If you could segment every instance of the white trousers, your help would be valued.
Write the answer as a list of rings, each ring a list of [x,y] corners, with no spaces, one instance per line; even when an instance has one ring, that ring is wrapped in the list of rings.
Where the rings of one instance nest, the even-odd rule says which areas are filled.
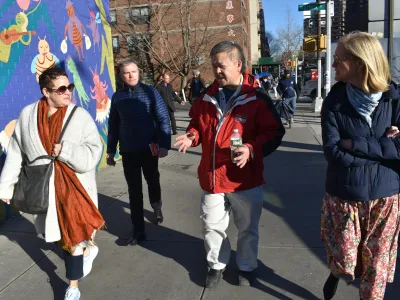
[[[231,249],[229,240],[226,233],[226,229],[228,228],[230,211],[232,211],[235,224],[238,230],[238,236],[236,261],[240,271],[252,271],[257,268],[258,243],[259,239],[258,231],[259,221],[263,205],[263,194],[262,187],[260,186],[249,190],[230,193],[211,194],[204,191],[201,202],[201,218],[204,223],[204,233],[205,247],[208,263],[211,268],[219,270],[224,269],[230,260]]]

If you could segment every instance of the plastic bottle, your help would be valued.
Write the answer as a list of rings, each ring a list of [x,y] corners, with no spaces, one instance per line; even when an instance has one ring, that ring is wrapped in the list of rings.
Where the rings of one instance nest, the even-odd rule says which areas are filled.
[[[234,129],[234,131],[232,135],[231,136],[231,158],[233,163],[235,158],[236,157],[240,155],[240,153],[235,153],[234,151],[237,147],[242,146],[242,138],[240,134],[238,129]]]

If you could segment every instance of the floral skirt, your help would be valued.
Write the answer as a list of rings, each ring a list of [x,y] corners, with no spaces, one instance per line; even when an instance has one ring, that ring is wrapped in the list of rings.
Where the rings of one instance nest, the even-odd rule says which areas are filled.
[[[350,282],[356,278],[360,278],[360,298],[364,300],[374,300],[383,299],[387,282],[393,282],[396,263],[399,228],[399,195],[368,201],[347,201],[326,193],[323,201],[321,223],[321,237],[325,245],[327,252],[328,265],[334,275]]]

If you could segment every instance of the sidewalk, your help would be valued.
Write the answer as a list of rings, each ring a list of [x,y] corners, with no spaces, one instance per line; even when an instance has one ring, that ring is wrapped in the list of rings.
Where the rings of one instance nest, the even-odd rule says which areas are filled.
[[[161,227],[152,224],[153,214],[144,187],[145,212],[148,241],[136,247],[121,246],[131,230],[127,189],[120,162],[115,168],[110,167],[98,173],[99,205],[107,223],[107,229],[99,233],[97,240],[100,250],[91,274],[80,283],[81,299],[144,300],[189,300],[204,299],[209,300],[308,299],[322,299],[322,286],[329,273],[325,261],[325,250],[319,238],[321,200],[324,194],[324,184],[326,164],[321,148],[318,114],[312,113],[310,103],[301,103],[293,128],[288,130],[281,147],[273,154],[265,159],[265,178],[267,182],[264,188],[265,199],[260,225],[259,266],[257,273],[258,281],[254,288],[238,288],[236,281],[235,251],[236,229],[232,223],[228,231],[232,245],[232,256],[231,263],[224,274],[224,280],[221,286],[212,290],[203,289],[206,267],[202,233],[202,225],[199,218],[199,204],[201,193],[197,178],[197,167],[200,160],[200,148],[194,148],[184,155],[173,149],[168,157],[160,161],[161,182],[163,193],[163,209],[165,220]],[[60,252],[55,246],[45,244],[42,239],[37,238],[29,216],[21,216],[5,223],[0,229],[0,300],[49,299],[63,299],[66,284],[64,263],[60,257]],[[340,281],[336,299],[359,299],[356,287],[346,285]],[[183,132],[189,121],[188,110],[181,110],[176,113],[179,130]],[[397,282],[388,286],[386,299],[398,299],[400,279],[397,275]]]

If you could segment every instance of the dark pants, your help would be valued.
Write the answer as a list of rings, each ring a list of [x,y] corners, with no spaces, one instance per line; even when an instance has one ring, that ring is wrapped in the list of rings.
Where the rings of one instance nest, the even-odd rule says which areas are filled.
[[[296,97],[292,97],[290,98],[286,98],[283,100],[285,104],[289,105],[292,109],[293,111],[293,115],[296,111],[296,102],[297,98]]]
[[[73,256],[68,252],[64,250],[64,259],[66,271],[66,278],[69,280],[78,280],[82,278],[83,276],[83,262],[84,260],[83,255],[75,256]]]
[[[174,114],[174,110],[173,112],[169,107],[168,109],[169,115],[171,123],[172,130],[175,135],[177,131],[177,129],[176,122]]]
[[[153,209],[160,208],[162,204],[161,197],[160,175],[158,169],[158,157],[152,156],[150,149],[146,152],[132,153],[122,153],[122,159],[125,177],[128,185],[129,198],[130,202],[131,216],[134,232],[145,232],[145,227],[143,205],[142,180],[142,171],[143,169],[143,174],[148,186],[148,191],[151,205]]]

